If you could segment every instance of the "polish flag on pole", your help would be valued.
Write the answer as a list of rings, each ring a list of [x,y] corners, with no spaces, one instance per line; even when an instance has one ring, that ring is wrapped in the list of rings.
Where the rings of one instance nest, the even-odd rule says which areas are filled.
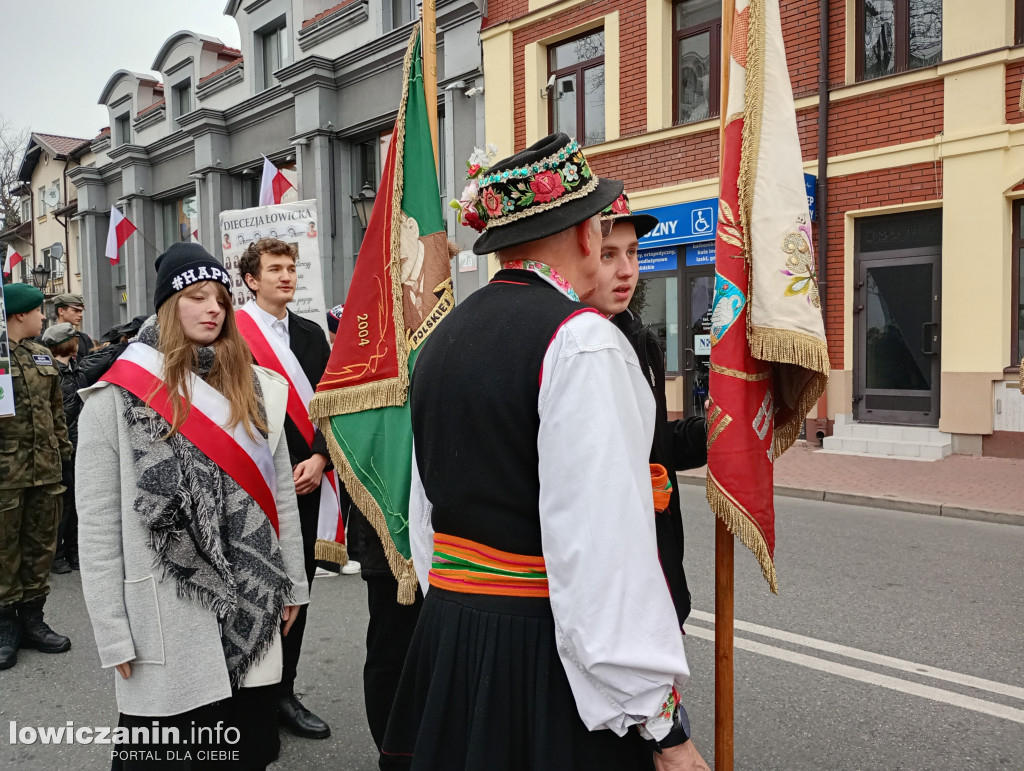
[[[13,268],[21,262],[24,258],[14,249],[13,245],[8,245],[3,273],[8,276],[11,275]]]
[[[119,249],[127,240],[129,236],[137,230],[136,226],[121,213],[116,207],[112,205],[110,215],[110,220],[105,251],[106,255],[112,264],[117,264],[119,260]]]
[[[294,187],[285,176],[270,160],[263,156],[263,166],[259,199],[259,206],[279,204],[285,192],[290,188]]]

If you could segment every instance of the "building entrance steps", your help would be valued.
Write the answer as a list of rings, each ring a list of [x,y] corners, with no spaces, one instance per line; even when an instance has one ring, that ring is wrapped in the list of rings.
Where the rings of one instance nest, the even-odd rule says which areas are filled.
[[[777,496],[797,497],[960,518],[1024,525],[1024,460],[951,455],[930,463],[892,457],[873,457],[843,454],[813,449],[799,442],[775,462],[775,491]],[[707,467],[679,473],[678,479],[681,484],[703,485]]]
[[[823,443],[825,452],[933,461],[952,455],[952,438],[950,434],[929,427],[873,424],[853,422],[849,415],[836,414],[833,435],[825,438]]]

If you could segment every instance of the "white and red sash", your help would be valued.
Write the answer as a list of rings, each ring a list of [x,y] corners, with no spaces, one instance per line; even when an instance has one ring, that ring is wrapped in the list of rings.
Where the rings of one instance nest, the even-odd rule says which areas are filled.
[[[251,300],[237,311],[235,316],[237,327],[248,344],[258,364],[283,376],[288,382],[287,414],[299,430],[307,444],[311,447],[317,430],[310,419],[308,410],[314,391],[297,358],[279,335],[269,328],[256,306],[255,300]],[[345,544],[344,527],[337,490],[339,482],[334,471],[324,473],[320,488],[320,500],[318,524],[318,539]]]
[[[231,411],[230,402],[219,392],[193,373],[189,385],[191,408],[179,432],[221,468],[251,496],[265,513],[279,537],[278,513],[275,500],[276,474],[273,456],[266,438],[256,431],[256,439],[251,438],[241,423],[229,429]],[[164,382],[164,356],[151,346],[136,342],[129,346],[100,380],[123,388],[145,402],[169,423],[173,421],[173,412]]]

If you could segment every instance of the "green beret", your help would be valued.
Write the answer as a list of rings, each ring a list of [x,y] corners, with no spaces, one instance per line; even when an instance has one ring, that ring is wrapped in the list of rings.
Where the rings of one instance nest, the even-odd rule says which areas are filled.
[[[3,286],[5,310],[8,316],[28,312],[41,306],[44,300],[43,292],[28,284],[22,283],[10,283]]]

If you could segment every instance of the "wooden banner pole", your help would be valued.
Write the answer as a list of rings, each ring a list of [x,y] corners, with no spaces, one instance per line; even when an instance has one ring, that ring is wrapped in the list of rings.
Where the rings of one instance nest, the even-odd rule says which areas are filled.
[[[422,26],[421,37],[421,46],[424,68],[424,89],[436,169],[440,169],[439,160],[437,82],[436,6],[436,0],[423,0],[421,15]]]
[[[734,717],[733,639],[734,603],[734,538],[723,521],[716,517],[715,603],[715,771],[733,771],[734,743],[733,721]],[[735,12],[735,0],[723,0],[722,17],[722,58],[720,116],[720,186],[724,169],[724,144],[726,123],[728,114],[731,45]]]

